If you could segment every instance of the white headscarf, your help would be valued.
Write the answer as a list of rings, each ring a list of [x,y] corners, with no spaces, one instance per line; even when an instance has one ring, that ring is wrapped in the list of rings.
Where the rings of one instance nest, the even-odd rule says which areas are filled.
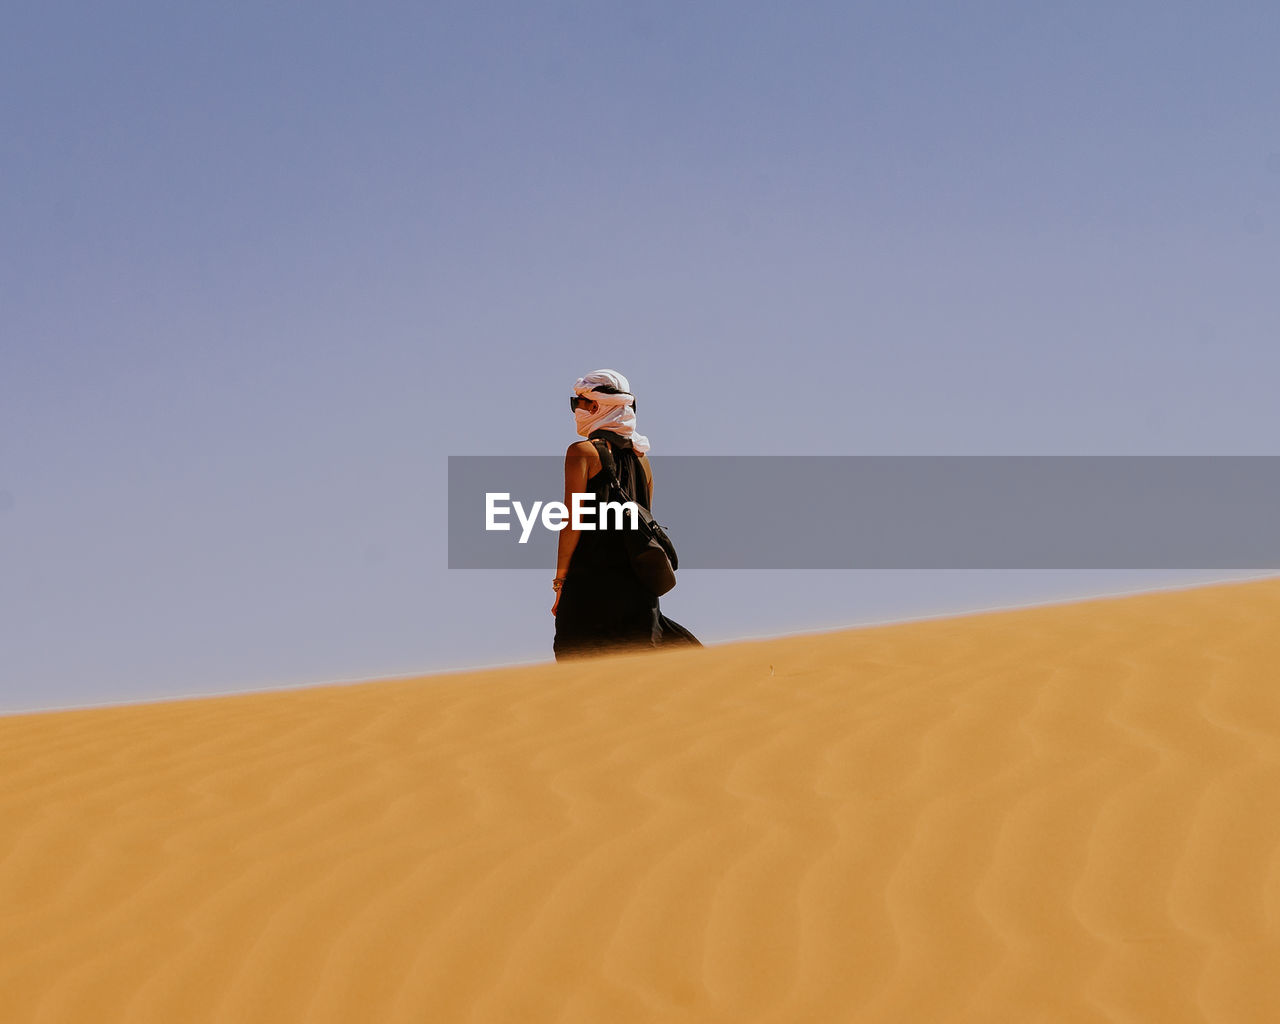
[[[650,449],[650,443],[646,437],[635,432],[636,412],[630,407],[634,399],[626,377],[610,368],[595,371],[577,379],[574,386],[575,393],[593,400],[599,405],[595,414],[580,408],[574,411],[578,435],[586,437],[597,429],[606,429],[629,438],[635,450],[642,453]],[[615,387],[620,393],[615,394],[600,392],[594,389],[601,385]]]

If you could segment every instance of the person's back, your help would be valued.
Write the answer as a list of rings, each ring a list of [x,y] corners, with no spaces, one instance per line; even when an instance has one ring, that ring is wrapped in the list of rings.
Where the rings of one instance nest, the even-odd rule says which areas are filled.
[[[572,444],[566,456],[585,460],[586,481],[582,491],[593,493],[595,500],[595,529],[581,532],[567,575],[573,573],[575,561],[580,569],[584,565],[607,566],[617,570],[630,569],[627,549],[613,516],[600,516],[600,510],[606,501],[622,500],[612,489],[609,475],[592,440]],[[639,505],[650,511],[651,478],[646,457],[624,442],[626,438],[602,430],[593,432],[592,438],[606,445],[613,460],[614,472],[623,488]]]

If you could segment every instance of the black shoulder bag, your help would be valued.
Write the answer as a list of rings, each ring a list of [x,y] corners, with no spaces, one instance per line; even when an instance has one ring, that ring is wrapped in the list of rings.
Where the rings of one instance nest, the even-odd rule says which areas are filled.
[[[673,544],[665,531],[653,518],[649,511],[624,489],[617,475],[613,457],[606,442],[593,438],[592,443],[596,448],[613,489],[626,501],[634,502],[638,510],[638,522],[636,528],[626,530],[626,547],[633,570],[642,583],[658,597],[675,587],[675,571],[678,566],[678,558]]]

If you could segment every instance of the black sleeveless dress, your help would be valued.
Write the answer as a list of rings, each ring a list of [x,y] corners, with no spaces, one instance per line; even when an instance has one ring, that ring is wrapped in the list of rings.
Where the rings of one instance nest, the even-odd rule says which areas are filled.
[[[556,659],[617,651],[649,649],[672,643],[698,643],[691,633],[661,614],[657,597],[642,584],[632,569],[621,530],[612,528],[580,532],[560,593],[556,616],[553,648]],[[600,429],[589,436],[607,441],[614,456],[615,470],[622,485],[647,511],[651,507],[647,478],[628,437]],[[610,498],[608,477],[603,467],[588,479],[586,487],[596,495],[597,506]]]

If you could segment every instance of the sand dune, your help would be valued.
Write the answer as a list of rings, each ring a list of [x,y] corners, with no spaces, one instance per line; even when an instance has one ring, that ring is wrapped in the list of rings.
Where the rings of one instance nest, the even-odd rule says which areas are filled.
[[[212,699],[0,718],[0,1019],[10,1022],[779,1022],[1277,1022],[1280,1017],[1280,578],[651,655]]]

